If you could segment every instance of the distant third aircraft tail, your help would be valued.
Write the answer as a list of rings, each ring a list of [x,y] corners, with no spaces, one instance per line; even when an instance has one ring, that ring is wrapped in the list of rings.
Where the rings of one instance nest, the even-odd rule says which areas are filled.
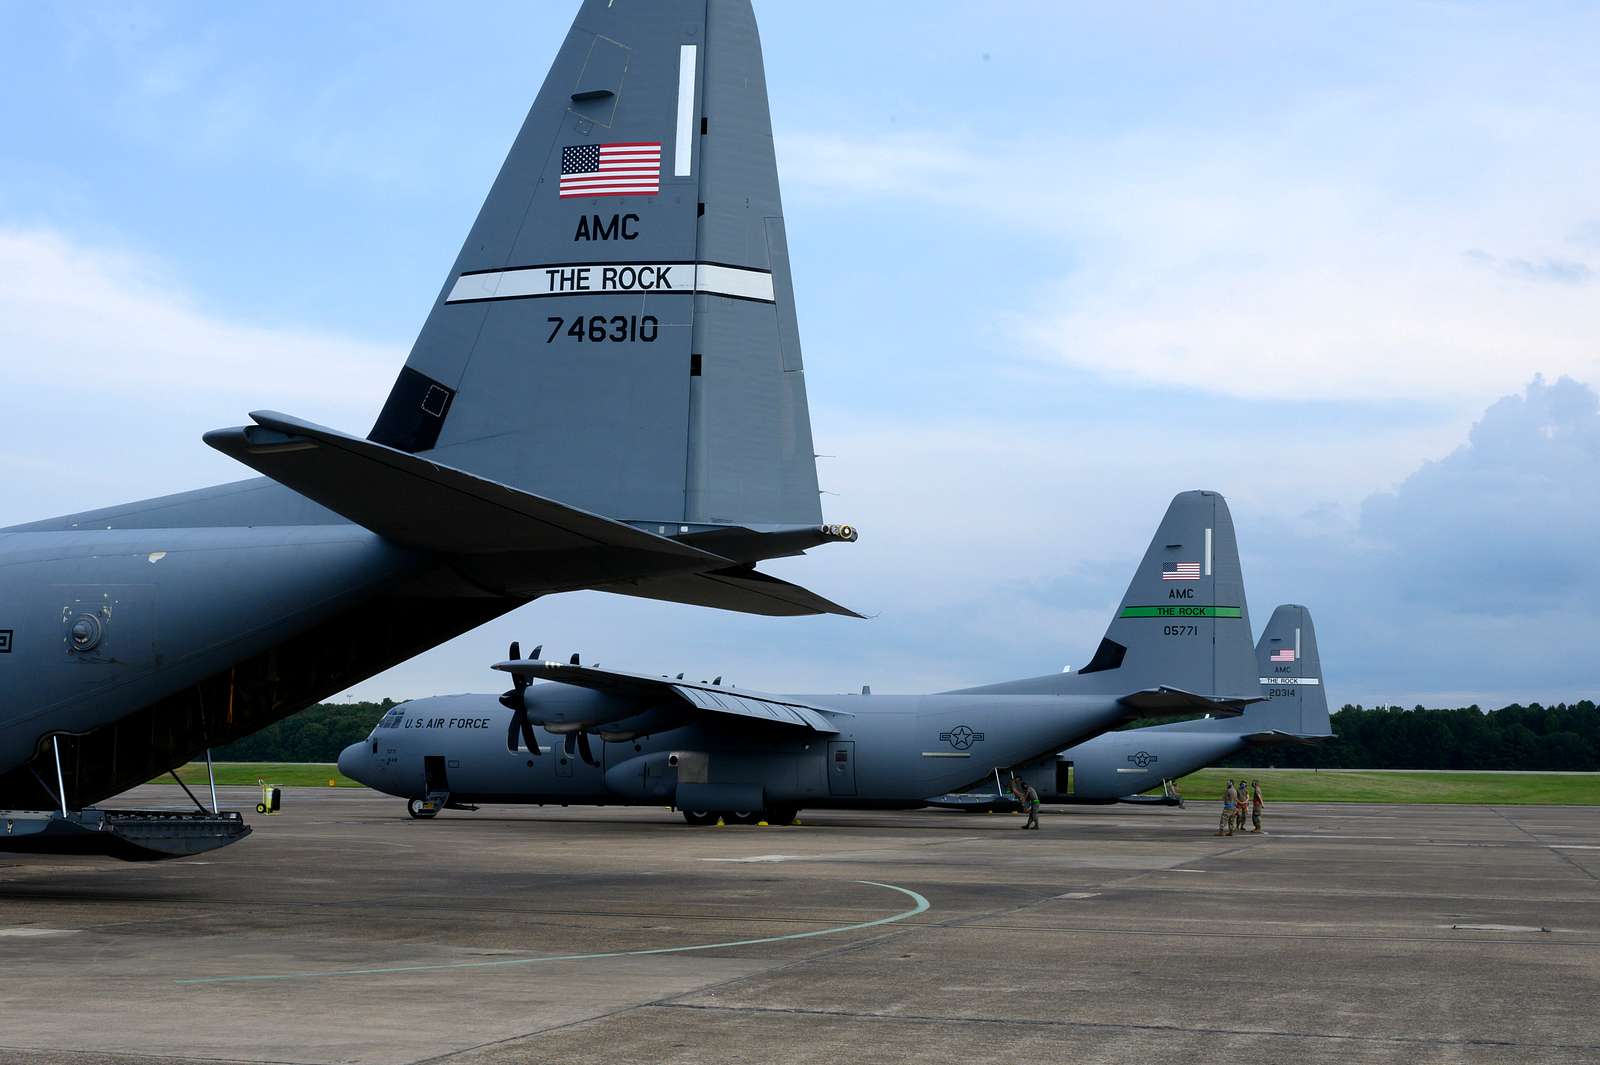
[[[1252,707],[1236,724],[1248,733],[1310,739],[1331,736],[1331,721],[1312,619],[1308,608],[1298,605],[1280,605],[1275,610],[1256,648],[1259,682],[1267,701]]]

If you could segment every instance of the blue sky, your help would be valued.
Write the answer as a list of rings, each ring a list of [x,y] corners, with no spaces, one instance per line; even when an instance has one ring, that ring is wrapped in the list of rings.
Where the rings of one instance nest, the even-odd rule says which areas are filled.
[[[1149,6],[1132,13],[1054,5],[759,3],[818,451],[829,516],[861,525],[864,539],[771,568],[876,616],[872,621],[755,619],[591,594],[548,598],[356,688],[358,696],[494,689],[487,667],[512,636],[621,666],[724,675],[750,687],[910,691],[1032,674],[1086,661],[1169,495],[1191,486],[1221,489],[1233,505],[1257,625],[1283,600],[1311,605],[1336,701],[1493,702],[1595,696],[1600,474],[1600,207],[1599,12],[1581,5]],[[199,442],[200,433],[272,407],[359,432],[367,430],[571,18],[567,4],[479,4],[468,19],[441,19],[434,4],[43,6],[0,0],[0,255],[0,525],[233,479],[243,471]]]

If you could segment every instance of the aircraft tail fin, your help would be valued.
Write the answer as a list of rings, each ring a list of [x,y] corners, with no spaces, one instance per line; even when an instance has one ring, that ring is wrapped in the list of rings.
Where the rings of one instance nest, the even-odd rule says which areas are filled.
[[[1087,686],[1126,691],[1139,686],[1165,685],[1206,696],[1249,700],[1259,696],[1240,561],[1231,514],[1222,495],[1209,491],[1186,491],[1173,498],[1094,656],[1077,674]]]
[[[585,0],[448,275],[369,437],[372,441],[615,520],[751,527],[820,525],[821,511],[760,43],[749,0],[657,0],[649,3]]]
[[[1240,723],[1246,732],[1253,733],[1281,734],[1295,738],[1319,738],[1331,735],[1331,724],[1313,624],[1309,610],[1301,605],[1280,605],[1275,610],[1255,648],[1261,693],[1267,697],[1265,703],[1251,708]]]
[[[1209,491],[1186,491],[1174,497],[1090,663],[1078,671],[969,689],[970,693],[1140,693],[1147,689],[1175,691],[1188,698],[1223,700],[1238,707],[1261,700],[1237,545],[1231,516],[1222,495]]]

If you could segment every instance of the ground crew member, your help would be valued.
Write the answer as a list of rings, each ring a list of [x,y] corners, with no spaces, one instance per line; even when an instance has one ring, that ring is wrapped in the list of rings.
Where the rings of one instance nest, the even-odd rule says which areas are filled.
[[[1262,811],[1264,803],[1259,781],[1252,781],[1251,805],[1253,825],[1252,832],[1257,833],[1262,832]]]
[[[1227,783],[1223,797],[1223,808],[1217,836],[1232,836],[1234,829],[1235,809],[1238,796],[1234,783],[1231,779]]]
[[[1247,784],[1241,779],[1238,786],[1238,800],[1236,809],[1237,829],[1241,833],[1245,831],[1249,812],[1249,792]]]
[[[1010,790],[1021,807],[1028,815],[1028,819],[1022,829],[1039,829],[1038,816],[1040,801],[1036,790],[1017,776],[1012,775],[1010,779]]]

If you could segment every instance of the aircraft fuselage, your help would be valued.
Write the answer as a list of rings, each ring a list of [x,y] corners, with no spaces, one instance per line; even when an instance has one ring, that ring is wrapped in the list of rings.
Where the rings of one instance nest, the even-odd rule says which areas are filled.
[[[755,806],[842,807],[905,807],[922,805],[928,796],[978,782],[1000,767],[1031,759],[1116,723],[1126,712],[1115,700],[1101,696],[1041,695],[999,697],[947,695],[802,696],[806,704],[848,712],[837,719],[838,735],[822,735],[756,723],[696,722],[630,740],[593,744],[596,766],[564,751],[564,736],[536,728],[541,754],[508,750],[507,733],[512,714],[490,695],[445,696],[409,702],[366,740],[347,748],[339,760],[341,772],[376,789],[404,798],[421,798],[438,786],[441,767],[453,803],[673,804],[681,784],[760,788]]]

